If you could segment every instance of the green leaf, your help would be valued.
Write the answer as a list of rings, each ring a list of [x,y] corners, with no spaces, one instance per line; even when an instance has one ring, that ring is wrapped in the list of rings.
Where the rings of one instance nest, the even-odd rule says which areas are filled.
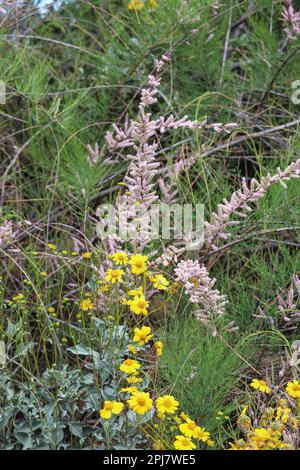
[[[80,422],[69,422],[68,425],[71,433],[75,436],[81,438],[83,437],[83,428]]]

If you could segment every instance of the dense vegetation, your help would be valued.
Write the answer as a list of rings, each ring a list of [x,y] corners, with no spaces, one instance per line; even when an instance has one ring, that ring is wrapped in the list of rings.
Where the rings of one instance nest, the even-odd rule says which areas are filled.
[[[31,2],[12,2],[0,12],[0,77],[6,88],[5,103],[0,105],[1,128],[0,143],[0,449],[131,449],[136,448],[157,449],[299,449],[300,390],[299,377],[300,260],[299,105],[292,97],[300,74],[300,38],[297,13],[285,20],[283,7],[291,8],[291,1],[144,0],[80,0],[54,3],[57,8],[39,9]],[[128,176],[139,182],[140,161],[146,161],[144,145],[155,143],[152,160],[161,164],[148,179],[161,202],[203,204],[207,238],[199,249],[187,252],[177,240],[110,244],[100,238],[96,228],[104,223],[97,212],[99,204],[116,204],[125,195],[147,205]],[[173,114],[174,122],[165,133],[156,122]],[[157,102],[143,103],[142,89],[155,91]],[[134,146],[118,146],[121,128]],[[148,85],[150,73],[162,82]],[[295,11],[300,10],[300,1],[293,1]],[[145,137],[148,124],[154,133]],[[144,111],[152,113],[148,123]]]

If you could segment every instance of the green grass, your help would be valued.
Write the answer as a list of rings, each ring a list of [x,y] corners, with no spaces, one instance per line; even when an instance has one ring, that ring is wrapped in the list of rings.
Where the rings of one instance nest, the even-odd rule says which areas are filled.
[[[169,383],[170,391],[177,397],[186,413],[197,418],[201,424],[208,428],[214,435],[219,425],[217,418],[220,411],[228,415],[236,410],[237,404],[231,399],[240,382],[240,378],[243,370],[247,365],[243,360],[244,349],[238,345],[233,349],[228,344],[227,339],[214,338],[205,331],[204,327],[191,316],[185,318],[176,319],[172,322],[165,342],[166,346],[164,350],[162,376]]]

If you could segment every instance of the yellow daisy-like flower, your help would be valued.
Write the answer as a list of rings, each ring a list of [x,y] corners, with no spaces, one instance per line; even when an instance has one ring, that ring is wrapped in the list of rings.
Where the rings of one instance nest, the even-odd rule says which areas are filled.
[[[143,294],[143,286],[139,286],[137,289],[133,289],[129,290],[128,295],[133,297],[138,296]]]
[[[185,436],[179,435],[176,436],[176,440],[174,443],[174,448],[177,450],[191,450],[196,449],[196,445],[193,443],[191,439]]]
[[[82,300],[80,304],[80,306],[83,311],[86,311],[90,310],[94,308],[94,305],[90,298],[85,298],[87,299]]]
[[[265,393],[269,394],[271,390],[270,389],[267,385],[265,381],[263,380],[253,379],[250,385],[252,388],[257,389],[262,392]]]
[[[136,354],[137,352],[137,350],[135,346],[133,345],[129,345],[128,347],[128,351],[132,354]]]
[[[134,313],[138,315],[140,314],[147,315],[148,313],[147,309],[149,306],[149,302],[146,300],[144,295],[143,294],[139,296],[135,296],[133,300],[129,300],[128,303],[129,307],[130,305],[130,310]]]
[[[52,307],[48,307],[47,311],[48,309],[48,313],[51,313],[49,314],[54,313],[55,313],[55,309]]]
[[[179,402],[171,395],[165,395],[156,399],[156,407],[159,413],[169,413],[173,414],[177,411],[179,404]]]
[[[109,419],[112,415],[113,414],[117,415],[121,413],[122,409],[124,408],[124,404],[120,402],[114,401],[105,401],[104,403],[104,407],[100,410],[100,414],[101,418],[105,419]]]
[[[163,343],[160,341],[156,341],[158,342],[155,342],[153,346],[156,351],[156,356],[159,357],[162,355],[163,349]]]
[[[188,419],[186,423],[180,425],[179,428],[182,433],[184,436],[189,437],[197,437],[200,429],[195,422],[189,419]]]
[[[145,4],[144,1],[140,0],[131,0],[128,4],[128,9],[130,10],[134,10],[138,11],[144,8]]]
[[[98,292],[100,293],[104,293],[111,289],[111,286],[107,284],[103,284],[103,285],[99,287]]]
[[[121,269],[108,269],[105,278],[105,280],[112,283],[113,284],[117,282],[122,282],[122,276],[124,275],[124,271]]]
[[[48,248],[54,251],[57,250],[57,246],[54,244],[50,243],[46,245],[48,246]]]
[[[128,261],[128,257],[127,253],[120,251],[118,252],[117,252],[112,255],[111,256],[112,260],[114,261],[116,265],[127,265]]]
[[[141,366],[138,361],[128,358],[120,365],[120,371],[125,373],[129,375],[132,374],[133,374],[138,370],[139,370]]]
[[[261,443],[265,443],[269,441],[272,438],[271,433],[269,429],[261,428],[255,428],[254,430],[254,434],[255,434],[253,438],[254,443],[258,444],[259,448]]]
[[[291,397],[296,398],[300,398],[300,385],[298,381],[299,380],[295,380],[288,382],[288,383],[286,387],[286,391]]]
[[[129,408],[136,412],[138,414],[143,415],[147,413],[151,409],[153,405],[153,401],[150,397],[150,394],[145,392],[138,392],[140,391],[133,393],[132,397],[127,401],[129,405]]]
[[[167,290],[167,288],[169,285],[169,281],[161,274],[157,274],[151,279],[153,283],[154,287],[155,287],[160,290]]]
[[[210,436],[209,432],[205,431],[205,428],[202,428],[198,426],[194,433],[193,437],[204,442],[209,441],[207,440],[211,437]]]
[[[133,341],[138,343],[139,346],[141,346],[147,343],[153,336],[151,333],[151,328],[149,327],[143,326],[141,329],[136,327],[134,330],[134,334]]]
[[[256,436],[261,439],[264,440],[270,439],[271,436],[270,431],[269,429],[261,428],[255,428],[254,431]]]
[[[92,253],[90,252],[86,252],[82,253],[82,258],[85,259],[90,259],[92,257]]]
[[[143,255],[137,254],[133,255],[132,255],[129,261],[129,263],[131,267],[131,271],[133,274],[138,275],[144,273],[147,269],[147,263],[148,257]]]
[[[141,377],[133,376],[127,378],[127,383],[131,384],[138,383],[142,382],[144,380]]]

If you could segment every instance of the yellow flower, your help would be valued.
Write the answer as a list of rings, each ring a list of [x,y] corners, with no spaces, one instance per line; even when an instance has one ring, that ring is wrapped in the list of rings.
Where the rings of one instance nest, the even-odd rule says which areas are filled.
[[[110,290],[111,287],[107,284],[103,284],[103,285],[99,287],[98,292],[100,293],[104,293],[109,290]]]
[[[80,306],[83,311],[87,311],[93,309],[94,305],[90,298],[85,298],[87,299],[82,300],[80,304]]]
[[[271,438],[271,434],[269,430],[267,429],[261,428],[257,428],[255,429],[254,430],[255,436],[258,440],[266,442],[267,441]]]
[[[174,443],[174,448],[177,450],[191,450],[196,449],[196,445],[194,444],[190,438],[181,435],[177,435],[176,437],[176,441]]]
[[[124,393],[130,393],[130,394],[134,393],[138,391],[137,387],[133,386],[131,386],[127,387],[121,388],[121,392]]]
[[[138,343],[139,346],[141,346],[147,343],[153,336],[151,333],[151,328],[149,327],[144,326],[140,329],[136,327],[134,330],[134,334],[133,341]]]
[[[117,282],[122,282],[122,277],[124,273],[125,272],[121,269],[117,269],[113,270],[114,269],[108,269],[105,278],[105,280],[110,282],[113,284]]]
[[[131,0],[128,5],[128,9],[130,10],[134,10],[138,11],[144,8],[145,4],[142,0]]]
[[[215,445],[215,442],[213,440],[209,439],[207,440],[207,444],[210,448],[211,447]]]
[[[182,412],[180,413],[180,417],[184,419],[186,421],[190,421],[190,419],[188,415],[186,413]]]
[[[48,307],[47,311],[48,309],[48,313],[51,313],[49,314],[54,313],[55,313],[55,309],[52,307]]]
[[[131,384],[135,383],[139,383],[143,381],[143,379],[139,377],[135,376],[132,376],[127,378],[127,383]]]
[[[149,6],[152,8],[157,8],[158,4],[157,0],[149,0]]]
[[[128,295],[130,296],[134,296],[132,297],[138,296],[142,294],[143,294],[143,286],[139,286],[138,289],[133,289],[129,290]]]
[[[251,448],[255,450],[264,450],[283,449],[287,449],[287,444],[281,440],[282,434],[280,430],[273,428],[256,428],[250,436],[250,440]],[[278,428],[278,423],[277,426]]]
[[[82,253],[82,258],[85,259],[90,259],[92,257],[92,253],[90,252],[86,252]]]
[[[285,424],[288,422],[289,418],[289,416],[292,410],[289,408],[288,407],[284,408],[279,407],[277,410],[276,415],[276,421],[280,421]]]
[[[150,398],[150,394],[145,392],[140,392],[138,391],[133,394],[131,398],[127,401],[129,405],[129,408],[136,412],[138,414],[144,415],[145,414],[150,410],[151,410],[153,404],[153,400]]]
[[[160,440],[158,440],[154,442],[154,450],[165,450],[165,446],[164,443]]]
[[[298,381],[299,380],[295,380],[288,382],[288,383],[286,387],[286,391],[291,397],[296,398],[300,398],[300,385]]]
[[[204,442],[208,441],[208,440],[210,436],[209,432],[205,431],[205,428],[202,428],[198,426],[193,435],[193,437],[200,440]]]
[[[132,354],[136,354],[137,352],[137,350],[135,346],[131,345],[128,346],[128,351]]]
[[[46,245],[48,246],[48,248],[54,251],[58,248],[57,247],[55,244],[50,243]]]
[[[131,270],[133,274],[138,275],[144,273],[147,269],[147,263],[148,257],[143,255],[137,254],[131,256],[129,263],[131,266]]]
[[[42,277],[46,277],[47,276],[47,272],[45,271],[43,271],[40,273]]]
[[[153,283],[154,287],[155,287],[160,290],[167,290],[168,284],[169,286],[169,281],[161,274],[157,274],[151,279]]]
[[[63,250],[62,249],[61,254],[66,255],[68,255],[68,251],[67,250]]]
[[[163,413],[169,413],[174,414],[177,410],[179,403],[172,395],[165,395],[156,399],[156,405],[158,412]]]
[[[134,374],[141,366],[138,362],[138,361],[131,359],[127,358],[120,366],[120,371],[125,373],[129,375],[130,374]]]
[[[160,341],[156,341],[158,342],[155,342],[153,346],[156,351],[156,356],[159,357],[162,355],[163,349],[163,343]]]
[[[267,394],[271,391],[264,380],[253,379],[250,385],[252,388],[257,389],[262,392]]]
[[[116,265],[126,265],[128,262],[128,255],[124,252],[120,251],[115,253],[111,256]]]
[[[121,413],[122,409],[124,408],[124,404],[120,402],[114,401],[106,401],[104,402],[104,406],[100,411],[100,416],[104,419],[109,419],[113,413],[114,414],[117,415]]]
[[[130,306],[130,310],[134,313],[138,315],[140,314],[147,315],[148,313],[147,308],[149,307],[149,303],[145,298],[143,294],[139,296],[135,296],[133,300],[128,301],[128,305]]]
[[[195,422],[189,419],[188,419],[186,423],[180,425],[179,428],[182,433],[183,434],[187,437],[197,437],[200,429]]]

